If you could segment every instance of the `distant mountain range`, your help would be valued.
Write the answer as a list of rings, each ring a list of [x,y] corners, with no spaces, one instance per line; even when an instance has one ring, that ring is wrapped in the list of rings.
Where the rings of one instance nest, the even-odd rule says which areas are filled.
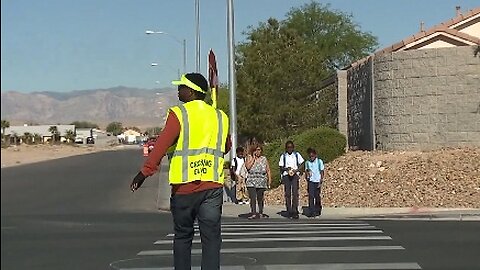
[[[107,89],[84,90],[67,92],[39,92],[25,93],[10,91],[1,93],[1,119],[8,120],[12,126],[26,123],[33,124],[66,124],[76,121],[89,121],[104,127],[109,123],[115,121],[122,122],[124,126],[150,127],[163,125],[167,110],[171,106],[177,104],[178,100],[176,90],[170,88],[154,89],[142,89],[119,86]]]

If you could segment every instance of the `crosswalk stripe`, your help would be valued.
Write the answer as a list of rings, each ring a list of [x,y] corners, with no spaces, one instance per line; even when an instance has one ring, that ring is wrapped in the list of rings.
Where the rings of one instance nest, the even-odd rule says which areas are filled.
[[[333,223],[329,224],[323,223],[294,223],[272,224],[265,224],[256,223],[252,224],[222,224],[222,228],[233,228],[237,227],[244,228],[265,228],[270,227],[281,228],[285,228],[312,227],[336,227],[340,226],[343,227],[347,226],[351,227],[362,226],[367,226],[370,224],[366,223]],[[199,226],[194,224],[194,228],[198,228]]]
[[[397,250],[404,250],[404,247],[400,246],[346,246],[344,247],[340,246],[328,247],[295,247],[295,252],[323,251],[374,251]],[[224,254],[247,253],[260,253],[273,252],[277,253],[284,252],[291,252],[291,250],[283,247],[277,248],[251,248],[232,248],[222,249],[220,253]],[[137,254],[139,256],[147,256],[168,255],[172,255],[174,251],[170,250],[150,250],[142,251]],[[202,253],[202,249],[192,249],[191,254],[198,255]]]
[[[363,234],[374,234],[383,233],[383,230],[324,230],[320,231],[298,231],[294,232],[288,231],[262,231],[240,232],[222,232],[222,236],[236,236],[257,235],[304,235],[309,234],[307,235],[324,234],[352,234],[356,233]],[[167,237],[174,237],[174,234],[168,234]],[[200,233],[195,233],[194,236],[200,236]]]
[[[388,236],[360,236],[342,237],[336,236],[338,237],[276,237],[254,238],[243,238],[223,239],[222,242],[225,243],[236,243],[259,242],[272,242],[277,241],[282,242],[296,242],[303,241],[301,242],[316,241],[343,241],[366,240],[392,240],[392,238]],[[173,239],[168,240],[159,240],[153,243],[157,245],[164,244],[169,244],[173,243]],[[195,239],[191,242],[195,244],[197,243],[201,243],[201,239]]]
[[[173,270],[173,267],[145,267],[141,268],[121,268],[117,270]],[[220,269],[223,270],[245,270],[247,269],[243,266],[221,266]],[[191,270],[201,270],[201,267],[199,266],[195,267],[193,266],[192,265]]]
[[[286,224],[284,225],[293,224],[346,224],[364,224],[362,225],[368,224],[364,221],[345,220],[337,221],[319,220],[315,220],[307,221],[307,222],[299,220],[295,221],[287,220],[289,221],[260,221],[256,220],[256,221],[234,222],[223,222],[220,224],[225,225],[250,225],[254,224],[265,225],[277,225]],[[197,223],[196,221],[194,225],[198,225],[198,221]]]
[[[365,226],[336,226],[314,227],[288,227],[284,228],[274,227],[262,227],[254,228],[246,227],[248,228],[240,227],[226,227],[228,228],[222,227],[222,231],[261,231],[265,230],[276,231],[315,231],[319,230],[344,229],[375,229],[376,227],[371,225],[367,225]],[[200,228],[196,227],[195,229],[196,231]]]
[[[262,265],[240,266],[236,265],[228,266],[221,266],[221,270],[236,270],[257,269],[272,270],[289,270],[293,269],[298,270],[415,270],[422,269],[418,263],[406,262],[400,263],[328,263],[297,265],[299,264],[291,265]],[[172,267],[153,267],[149,268],[122,268],[118,270],[172,270]],[[190,268],[193,270],[199,270],[202,268],[198,266]]]

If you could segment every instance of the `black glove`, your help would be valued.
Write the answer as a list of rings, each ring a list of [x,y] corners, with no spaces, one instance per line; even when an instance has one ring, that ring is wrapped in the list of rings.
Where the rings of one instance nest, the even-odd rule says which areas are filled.
[[[142,172],[139,172],[134,178],[131,184],[130,183],[130,188],[132,192],[133,192],[138,189],[142,185],[146,178],[146,176],[144,176]]]

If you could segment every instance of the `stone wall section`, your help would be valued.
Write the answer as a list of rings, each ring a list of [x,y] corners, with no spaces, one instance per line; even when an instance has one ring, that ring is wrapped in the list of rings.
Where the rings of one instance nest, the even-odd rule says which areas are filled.
[[[480,145],[480,57],[475,57],[473,53],[474,47],[461,47],[404,51],[374,56],[374,112],[376,148],[385,150],[398,149],[431,149],[448,146]]]

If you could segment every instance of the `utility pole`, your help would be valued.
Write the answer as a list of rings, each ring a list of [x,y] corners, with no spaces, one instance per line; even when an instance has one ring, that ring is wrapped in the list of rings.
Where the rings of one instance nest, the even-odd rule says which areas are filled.
[[[187,73],[186,66],[187,51],[186,46],[186,39],[183,39],[183,66],[183,73],[185,74]]]
[[[238,144],[237,137],[237,125],[236,90],[235,51],[234,42],[234,21],[233,0],[227,0],[227,20],[228,52],[228,76],[230,95],[230,132],[232,143],[232,150],[230,151],[232,160],[235,156],[235,152]]]

